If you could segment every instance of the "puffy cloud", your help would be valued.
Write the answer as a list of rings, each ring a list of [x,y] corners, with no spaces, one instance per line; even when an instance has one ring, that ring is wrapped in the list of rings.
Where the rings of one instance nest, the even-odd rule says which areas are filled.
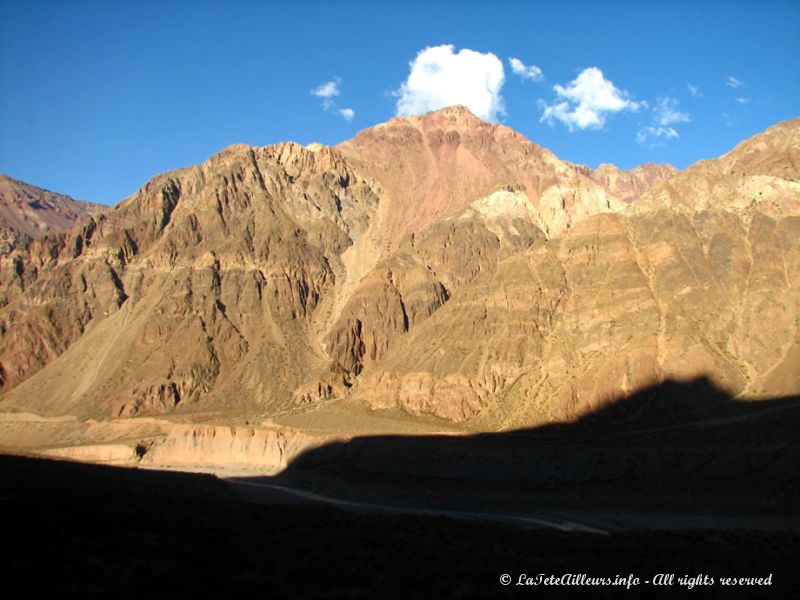
[[[736,88],[740,87],[745,84],[744,83],[736,78],[732,76],[729,76],[726,80],[725,85],[731,88]]]
[[[561,102],[549,104],[540,99],[539,104],[543,111],[540,122],[546,122],[551,125],[557,120],[563,122],[571,132],[576,129],[599,129],[604,126],[607,115],[627,110],[636,111],[645,104],[634,100],[625,90],[620,90],[609,80],[605,78],[602,71],[596,67],[585,68],[568,86],[557,85],[553,88]]]
[[[340,94],[339,86],[342,80],[338,77],[335,80],[329,81],[319,85],[311,91],[312,95],[324,98],[331,98],[335,96],[339,96]]]
[[[703,97],[703,95],[699,87],[694,85],[690,83],[687,83],[687,87],[690,93],[693,97],[699,98]]]
[[[353,109],[349,108],[343,108],[338,111],[339,115],[343,117],[344,119],[348,121],[352,121],[355,115],[355,111]]]
[[[339,87],[341,83],[341,78],[335,76],[335,79],[321,84],[311,90],[310,94],[322,98],[323,102],[323,109],[328,110],[335,105],[333,98],[340,95],[341,92]]]
[[[407,79],[395,93],[399,98],[397,102],[397,115],[421,114],[456,104],[464,105],[481,118],[494,121],[505,112],[501,92],[505,77],[502,63],[494,53],[482,53],[468,49],[462,49],[456,54],[453,44],[424,48],[410,64],[410,73]]]
[[[521,60],[511,57],[509,61],[512,71],[523,79],[528,79],[534,81],[539,81],[543,79],[543,73],[542,69],[535,65],[525,65]]]
[[[749,98],[743,97],[737,97],[734,99],[737,103],[742,104],[746,104],[748,101],[749,103]]]
[[[651,125],[639,129],[636,136],[637,142],[642,145],[647,145],[652,148],[663,145],[663,141],[680,138],[678,132],[672,125],[691,121],[690,115],[679,111],[679,101],[673,97],[659,97],[652,109],[653,121]]]

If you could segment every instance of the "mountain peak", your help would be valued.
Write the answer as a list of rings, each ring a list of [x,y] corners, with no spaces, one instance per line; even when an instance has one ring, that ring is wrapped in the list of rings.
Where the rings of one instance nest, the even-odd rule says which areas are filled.
[[[467,106],[458,104],[449,106],[427,113],[425,117],[430,118],[441,117],[454,122],[487,124],[487,122],[474,114]]]
[[[383,129],[401,126],[402,127],[411,126],[419,128],[426,128],[434,126],[462,129],[481,128],[489,128],[494,126],[475,115],[468,107],[462,105],[451,105],[424,114],[400,115],[393,117],[388,121],[368,129]]]

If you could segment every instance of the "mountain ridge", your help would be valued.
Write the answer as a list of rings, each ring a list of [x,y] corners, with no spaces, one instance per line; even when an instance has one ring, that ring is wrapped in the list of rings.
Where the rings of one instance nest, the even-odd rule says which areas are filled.
[[[104,205],[75,200],[68,196],[43,189],[0,173],[0,256],[6,256],[16,247],[54,231],[61,231],[105,209]]]
[[[0,408],[95,418],[198,411],[277,414],[313,411],[333,403],[436,417],[487,430],[571,418],[603,405],[607,399],[668,379],[706,375],[732,394],[754,397],[799,389],[791,368],[798,346],[796,274],[800,260],[790,241],[798,228],[795,153],[798,119],[734,149],[737,168],[755,162],[757,177],[776,178],[769,202],[742,204],[739,197],[747,189],[732,169],[715,163],[676,173],[668,165],[622,171],[602,164],[596,171],[564,161],[502,125],[489,125],[457,106],[421,116],[391,119],[335,147],[306,148],[291,141],[264,147],[230,146],[198,165],[158,175],[130,197],[79,227],[45,238],[11,254],[0,273],[5,288],[0,316]],[[724,206],[678,201],[719,187],[732,201]],[[761,145],[777,145],[776,158],[764,160]]]

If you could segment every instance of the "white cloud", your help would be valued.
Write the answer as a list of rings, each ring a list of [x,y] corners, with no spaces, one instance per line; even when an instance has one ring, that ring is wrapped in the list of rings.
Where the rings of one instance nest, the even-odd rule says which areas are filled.
[[[453,45],[441,45],[423,49],[410,64],[410,75],[395,94],[399,97],[397,108],[397,115],[421,114],[456,104],[464,105],[481,118],[494,121],[504,112],[501,90],[505,79],[502,62],[492,53],[481,53],[465,48],[455,54]]]
[[[675,123],[690,122],[690,114],[679,112],[678,107],[679,103],[677,99],[673,97],[659,97],[653,109],[654,119],[655,123],[660,126],[667,126]]]
[[[697,98],[701,98],[704,96],[703,95],[699,87],[694,85],[690,83],[687,83],[687,87],[689,91],[692,96]]]
[[[637,142],[642,145],[647,145],[651,148],[663,145],[664,141],[679,138],[679,133],[672,125],[679,123],[691,122],[690,114],[678,111],[679,103],[675,97],[659,97],[652,109],[653,117],[652,125],[640,128],[636,136]]]
[[[329,81],[319,85],[311,91],[313,95],[324,98],[331,98],[335,96],[339,96],[340,94],[339,86],[342,80],[338,77],[335,80]]]
[[[735,101],[740,104],[746,104],[748,101],[749,103],[749,98],[743,97],[737,97],[736,96]]]
[[[322,83],[311,90],[311,95],[318,97],[322,99],[322,108],[326,111],[336,108],[336,103],[335,98],[341,95],[341,78],[337,76],[332,80]],[[352,121],[355,115],[355,111],[351,108],[342,108],[335,111],[347,121]]]
[[[543,73],[542,69],[535,65],[525,65],[521,60],[511,57],[509,61],[512,71],[523,79],[528,79],[532,81],[539,81],[543,79]]]
[[[745,84],[744,83],[736,78],[732,76],[729,76],[726,80],[725,85],[731,88],[736,88],[740,87]]]
[[[548,105],[543,99],[538,102],[543,111],[540,121],[553,125],[556,119],[564,123],[570,131],[589,128],[600,129],[605,123],[607,115],[627,110],[636,111],[646,103],[637,102],[624,90],[618,89],[611,81],[606,79],[600,69],[596,67],[585,68],[568,86],[555,85],[553,89],[562,101]]]
[[[677,139],[679,136],[678,132],[672,127],[647,126],[642,128],[637,132],[636,139],[639,144],[644,145],[649,144],[650,148],[664,145],[657,140],[662,139]]]
[[[333,98],[340,95],[341,92],[339,88],[341,81],[341,77],[335,77],[335,79],[321,84],[311,90],[310,94],[322,98],[324,110],[328,110],[335,105]]]

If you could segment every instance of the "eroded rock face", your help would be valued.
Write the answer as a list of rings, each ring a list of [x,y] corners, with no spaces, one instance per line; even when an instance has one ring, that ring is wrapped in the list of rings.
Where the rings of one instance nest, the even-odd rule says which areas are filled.
[[[458,423],[465,421],[479,414],[483,408],[489,395],[498,391],[501,379],[485,379],[478,381],[454,372],[438,378],[428,372],[415,372],[403,373],[381,372],[365,380],[361,385],[364,400],[374,409],[388,409],[398,407],[416,416],[427,414]]]
[[[165,439],[145,454],[142,463],[163,466],[186,467],[198,466],[235,469],[244,467],[277,472],[285,468],[294,457],[319,445],[322,441],[302,433],[288,430],[275,431],[245,426],[229,427],[194,425],[176,425],[168,433]]]
[[[590,173],[590,177],[608,191],[628,203],[633,202],[643,194],[660,182],[667,180],[679,172],[672,165],[647,163],[628,170],[621,170],[612,164],[604,163]]]
[[[605,164],[595,171],[565,162],[507,128],[484,123],[459,106],[418,117],[396,118],[335,148],[287,143],[261,148],[234,145],[200,165],[157,176],[132,197],[78,227],[31,242],[2,261],[0,309],[0,404],[8,410],[101,417],[200,411],[271,414],[303,411],[347,397],[375,410],[396,409],[491,429],[573,418],[658,381],[706,376],[733,394],[753,398],[799,391],[800,194],[797,174],[800,120],[778,125],[717,160],[701,162],[682,173],[654,164],[623,172]]]
[[[391,357],[377,366],[398,381],[424,371],[436,382],[457,375],[475,382],[489,374],[500,376],[497,390],[479,397],[479,411],[491,425],[515,426],[577,417],[642,388],[672,377],[683,381],[706,374],[735,396],[755,397],[800,391],[798,368],[790,376],[786,361],[797,360],[800,247],[796,242],[800,221],[795,194],[773,197],[763,212],[732,193],[711,208],[705,198],[684,197],[677,210],[663,207],[664,190],[699,189],[740,190],[724,171],[719,182],[698,183],[699,174],[691,169],[644,195],[633,211],[587,217],[560,236],[536,243],[497,262],[452,295],[450,302],[409,336]],[[441,404],[425,412],[442,415],[451,400],[444,394],[428,394]],[[798,130],[797,120],[764,135],[788,135],[782,129]],[[373,404],[381,401],[366,389],[354,392]],[[792,190],[792,181],[782,179],[774,186]],[[705,165],[702,173],[719,173],[717,165]],[[686,210],[687,202],[698,202],[698,210]],[[733,152],[748,155],[746,145]]]
[[[454,106],[422,116],[397,117],[384,124],[362,131],[354,138],[339,145],[338,149],[345,155],[362,163],[381,185],[383,192],[380,210],[379,237],[387,249],[396,249],[408,233],[419,233],[472,202],[508,188],[524,193],[538,213],[537,226],[549,235],[557,235],[569,225],[589,214],[620,209],[625,204],[612,190],[595,181],[589,169],[560,160],[549,151],[533,143],[508,127],[483,122],[464,107]],[[540,206],[547,191],[551,208],[547,210]]]
[[[341,315],[329,332],[325,342],[326,349],[337,365],[347,372],[358,376],[366,364],[373,363],[385,357],[397,338],[430,316],[445,303],[448,297],[445,287],[428,271],[408,256],[400,256],[373,270],[359,285],[348,301]]]
[[[14,389],[8,400],[12,405],[36,391],[38,410],[71,409],[125,415],[166,412],[206,401],[239,406],[289,402],[292,392],[312,371],[326,365],[309,333],[320,298],[336,285],[335,267],[339,257],[368,224],[379,198],[373,183],[349,166],[335,150],[309,151],[292,143],[266,148],[232,147],[198,166],[157,177],[135,195],[81,229],[45,238],[12,255],[2,275],[5,290],[0,351],[6,391],[25,381],[25,389]],[[54,371],[31,378],[51,363]]]
[[[106,207],[102,205],[74,200],[67,196],[42,189],[0,174],[0,256],[7,256],[15,248],[53,232],[62,231],[103,211]]]

